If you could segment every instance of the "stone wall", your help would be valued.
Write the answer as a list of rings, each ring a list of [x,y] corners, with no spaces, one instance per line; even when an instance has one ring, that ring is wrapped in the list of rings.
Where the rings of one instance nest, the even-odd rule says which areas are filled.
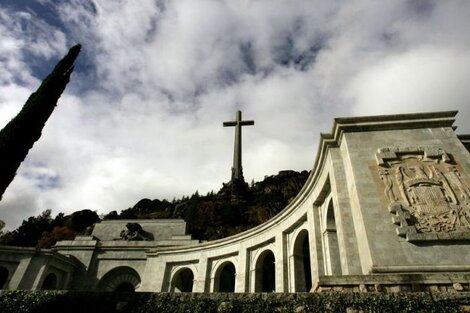
[[[0,268],[7,273],[6,279],[0,283],[2,283],[1,289],[7,289],[11,290],[22,289],[30,290],[53,289],[69,289],[71,285],[72,275],[80,268],[80,264],[76,259],[62,255],[47,249],[41,249],[17,247],[1,247],[0,252]]]

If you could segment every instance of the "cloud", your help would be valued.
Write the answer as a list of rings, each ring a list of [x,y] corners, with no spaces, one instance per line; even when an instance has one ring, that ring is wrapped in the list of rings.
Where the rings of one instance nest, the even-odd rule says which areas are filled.
[[[354,114],[385,114],[399,112],[411,112],[449,110],[461,108],[459,120],[464,120],[468,119],[470,112],[466,107],[470,98],[470,91],[467,84],[470,78],[470,60],[469,51],[460,51],[445,49],[437,49],[433,47],[422,47],[382,59],[358,74],[349,86],[348,92],[354,104]],[[466,123],[460,123],[466,132],[470,130]]]
[[[0,81],[2,84],[13,83],[20,81],[23,84],[30,84],[35,82],[35,79],[31,77],[29,68],[38,64],[34,62],[27,65],[25,63],[25,58],[30,58],[28,62],[37,58],[43,60],[48,60],[61,54],[66,50],[65,40],[65,36],[63,32],[54,28],[46,22],[36,18],[34,15],[27,11],[15,11],[0,7],[0,31],[2,34],[2,39],[0,42],[0,54],[1,52],[0,64],[6,69],[5,74]],[[15,77],[9,76],[16,73]]]
[[[77,1],[62,5],[60,11],[71,28],[79,29],[82,39],[95,38],[94,45],[88,48],[95,59],[99,77],[104,85],[115,92],[121,93],[131,88],[142,93],[159,92],[185,102],[198,95],[214,88],[223,88],[228,85],[239,81],[240,76],[252,73],[254,69],[264,72],[273,70],[279,62],[288,65],[292,58],[308,57],[311,47],[318,44],[321,32],[317,21],[312,22],[312,15],[321,17],[321,9],[309,6],[301,10],[302,0],[288,5],[280,1],[275,2],[261,1],[245,5],[233,5],[226,2],[204,0],[199,2],[189,1],[168,1],[161,5],[148,1],[142,4],[134,4],[128,1],[100,2],[91,8]],[[82,20],[94,22],[85,22],[85,27],[81,27]]]
[[[470,117],[465,102],[469,95],[464,83],[469,79],[470,5],[469,1],[414,1],[404,0],[389,2],[358,0],[345,3],[337,1],[217,1],[213,0],[149,1],[108,1],[74,0],[59,3],[47,0],[40,0],[42,7],[49,15],[26,8],[0,8],[0,66],[6,69],[0,77],[0,125],[4,125],[21,107],[30,92],[36,88],[42,77],[72,44],[80,42],[83,48],[71,81],[47,125],[39,142],[35,145],[0,204],[0,211],[11,227],[30,215],[51,208],[54,214],[87,208],[104,212],[127,208],[142,198],[171,198],[194,193],[196,189],[201,193],[220,189],[221,183],[229,180],[233,145],[233,129],[222,128],[222,122],[233,119],[236,110],[241,109],[245,119],[255,119],[255,126],[243,129],[245,178],[258,180],[284,169],[309,169],[312,165],[320,132],[329,131],[334,117],[341,116],[461,109],[458,125],[466,132],[463,121]]]

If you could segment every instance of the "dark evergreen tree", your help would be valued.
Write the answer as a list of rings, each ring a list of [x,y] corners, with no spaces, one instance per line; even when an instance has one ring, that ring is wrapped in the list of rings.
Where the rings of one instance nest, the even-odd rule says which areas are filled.
[[[68,53],[55,67],[51,73],[44,80],[38,89],[29,98],[18,115],[9,122],[0,133],[0,201],[4,192],[13,179],[20,165],[35,142],[40,138],[42,129],[56,106],[58,100],[70,79],[70,76],[74,68],[74,63],[80,51],[81,45],[75,45],[70,49]]]
[[[84,210],[83,210],[72,213],[70,217],[66,220],[65,225],[72,230],[78,233],[81,233],[86,230],[87,227],[91,226],[95,223],[100,221],[100,219],[96,212],[86,209]]]
[[[14,231],[5,233],[0,239],[0,244],[3,245],[26,246],[32,247],[36,246],[39,239],[40,239],[43,232],[51,230],[51,225],[53,221],[51,214],[51,210],[46,210],[37,216],[30,216],[27,220],[23,220],[22,224]]]

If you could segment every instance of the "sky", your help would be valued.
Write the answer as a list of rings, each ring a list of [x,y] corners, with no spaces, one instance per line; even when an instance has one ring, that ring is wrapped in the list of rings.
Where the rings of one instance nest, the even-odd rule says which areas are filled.
[[[256,125],[243,128],[243,170],[246,181],[259,181],[282,170],[311,170],[321,132],[330,132],[334,117],[454,110],[459,110],[456,124],[460,133],[470,133],[470,0],[398,0],[386,1],[366,0],[332,1],[298,0],[140,0],[0,0],[0,129],[18,113],[29,95],[36,90],[42,80],[74,44],[80,43],[82,48],[71,80],[43,131],[42,136],[30,152],[0,202],[0,218],[6,221],[8,229],[14,229],[26,218],[51,208],[53,214],[90,209],[102,214],[131,207],[142,198],[171,200],[197,191],[201,194],[217,190],[230,179],[233,153],[234,128],[222,128],[222,122],[234,120],[236,110],[242,110],[244,119],[254,120]]]

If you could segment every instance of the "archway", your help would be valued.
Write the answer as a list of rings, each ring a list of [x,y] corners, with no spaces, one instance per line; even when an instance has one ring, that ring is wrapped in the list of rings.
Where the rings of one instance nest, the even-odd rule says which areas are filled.
[[[41,287],[41,290],[56,290],[57,288],[58,280],[56,274],[52,273],[49,273],[44,280]]]
[[[310,253],[309,244],[308,231],[304,229],[305,230],[300,231],[295,241],[293,250],[294,266],[295,290],[296,292],[300,292],[309,291],[312,286],[311,272]]]
[[[0,289],[5,289],[7,280],[8,280],[9,274],[9,272],[7,268],[2,266],[1,268],[0,266]]]
[[[192,292],[194,279],[194,275],[192,271],[188,268],[184,268],[175,273],[175,274],[172,280],[171,285],[171,292]]]
[[[330,198],[327,209],[326,215],[325,228],[323,232],[323,240],[325,260],[325,275],[341,275],[341,268],[339,248],[338,243],[336,223],[333,202]]]
[[[214,280],[214,292],[235,292],[235,274],[236,272],[235,267],[232,262],[225,262],[217,269]]]
[[[135,290],[135,285],[129,282],[124,282],[119,285],[118,285],[114,291],[117,292],[134,292]]]
[[[266,250],[261,253],[256,263],[255,272],[255,292],[275,292],[275,258],[274,253],[270,250]]]
[[[101,279],[98,284],[97,289],[101,291],[122,292],[133,292],[139,288],[141,280],[139,275],[133,268],[126,266],[122,266],[113,269],[107,272]]]

